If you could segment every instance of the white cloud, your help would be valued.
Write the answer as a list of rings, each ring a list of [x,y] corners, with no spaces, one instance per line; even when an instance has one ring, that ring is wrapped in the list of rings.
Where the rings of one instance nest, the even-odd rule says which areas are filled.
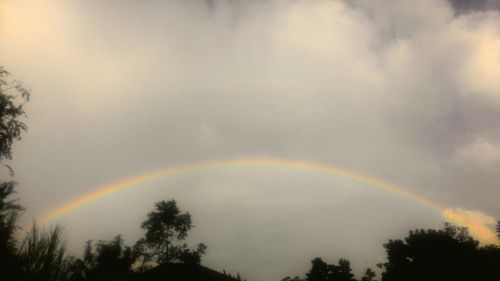
[[[458,69],[457,82],[461,87],[461,92],[466,95],[479,95],[500,107],[500,17],[498,13],[482,13],[478,14],[473,14],[466,17],[461,17],[454,22],[455,29],[466,43],[468,42],[470,50],[464,61],[463,67]]]

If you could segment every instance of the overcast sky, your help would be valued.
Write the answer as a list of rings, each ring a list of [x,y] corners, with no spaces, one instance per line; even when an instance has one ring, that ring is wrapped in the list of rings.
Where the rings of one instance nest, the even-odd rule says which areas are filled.
[[[0,5],[0,64],[32,89],[32,99],[26,107],[29,130],[15,146],[13,166],[22,204],[26,207],[25,219],[31,220],[77,196],[148,170],[215,159],[267,157],[318,162],[340,166],[403,186],[450,209],[447,215],[489,227],[500,214],[500,21],[498,1],[478,1],[482,5],[467,5],[465,1],[456,1],[455,9],[446,1],[429,0],[277,1],[47,1],[1,0]],[[316,172],[276,168],[227,166],[164,178],[120,192],[87,205],[59,218],[76,252],[86,239],[109,239],[121,232],[131,244],[141,235],[140,224],[155,201],[176,198],[180,207],[191,212],[195,226],[190,241],[206,243],[209,248],[203,264],[218,270],[224,269],[252,280],[280,280],[283,276],[304,274],[312,257],[319,256],[334,264],[341,256],[350,260],[358,272],[381,261],[384,254],[382,244],[390,238],[403,237],[410,228],[440,227],[442,214],[410,200],[353,181]]]

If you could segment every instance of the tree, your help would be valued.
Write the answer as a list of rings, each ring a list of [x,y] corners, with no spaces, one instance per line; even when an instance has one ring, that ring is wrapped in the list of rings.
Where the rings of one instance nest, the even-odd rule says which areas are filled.
[[[121,236],[122,235],[117,235],[110,241],[105,241],[101,240],[96,243],[95,248],[92,241],[87,241],[84,253],[84,258],[76,261],[73,270],[75,277],[79,276],[73,280],[98,281],[116,281],[125,280],[132,271],[131,267],[134,261],[131,248],[125,245]]]
[[[49,231],[40,230],[35,223],[30,231],[22,241],[18,254],[21,261],[23,273],[30,280],[39,280],[54,281],[67,280],[69,276],[69,269],[73,259],[67,256],[66,244],[62,237],[62,228],[57,226]]]
[[[206,247],[204,244],[199,244],[196,250],[189,249],[186,243],[180,244],[179,242],[185,240],[189,231],[192,227],[191,215],[187,212],[183,213],[179,209],[175,200],[169,201],[162,201],[155,203],[155,209],[148,214],[148,218],[142,223],[141,227],[146,230],[145,237],[139,240],[134,247],[134,253],[141,258],[143,264],[152,262],[158,264],[180,262],[200,264],[201,260],[201,256],[205,253]]]
[[[500,240],[500,221],[498,221],[497,224],[496,228],[497,234],[498,239]]]
[[[17,204],[17,199],[12,199],[10,198],[14,192],[15,183],[11,181],[9,182],[0,182],[0,263],[4,269],[2,273],[7,276],[21,276],[21,264],[17,255],[17,251],[15,233],[18,227],[17,224],[18,219],[23,209],[20,205]]]
[[[303,279],[298,276],[296,276],[292,278],[288,276],[284,278],[280,281],[304,281],[304,279]]]
[[[466,228],[456,227],[446,223],[443,229],[437,230],[431,229],[410,231],[409,235],[403,240],[390,240],[385,246],[388,262],[378,265],[386,271],[382,273],[382,281],[389,281],[438,280],[442,281],[451,280],[498,280],[498,275],[490,274],[491,270],[487,265],[489,262],[481,261],[479,243],[470,236]]]
[[[22,116],[25,116],[24,106],[24,102],[29,100],[30,94],[30,90],[26,88],[18,81],[14,80],[12,81],[8,80],[9,73],[4,68],[0,66],[0,162],[6,159],[11,159],[11,155],[12,145],[15,140],[19,140],[21,137],[21,132],[27,129],[26,125],[18,119]]]
[[[365,275],[362,277],[361,281],[373,281],[376,275],[376,274],[371,268],[367,268],[365,272]]]
[[[20,205],[17,204],[18,199],[10,199],[10,198],[14,192],[15,184],[14,182],[0,182],[0,253],[12,252],[15,248],[14,233],[17,227],[16,223],[23,209]]]
[[[306,275],[306,280],[309,281],[324,281],[328,280],[328,265],[321,258],[317,257],[311,261],[312,265],[310,270]]]
[[[183,244],[179,253],[178,260],[179,262],[193,264],[200,264],[203,254],[205,254],[207,247],[204,243],[199,243],[196,248],[197,249],[188,249],[187,244]]]
[[[338,265],[331,265],[330,268],[330,276],[329,280],[336,281],[355,281],[353,273],[352,275],[352,270],[350,266],[350,262],[348,260],[344,259],[340,259],[338,263]]]
[[[307,278],[306,281],[356,281],[352,272],[349,261],[345,259],[340,259],[337,265],[330,265],[326,263],[320,258],[316,258],[311,261],[312,265],[310,272],[306,274]]]
[[[19,118],[25,116],[24,103],[29,100],[30,91],[21,85],[21,83],[15,80],[12,81],[8,79],[9,73],[0,65],[0,162],[7,167],[12,176],[13,172],[9,165],[4,163],[4,159],[12,159],[11,153],[13,142],[21,138],[21,133],[28,128]],[[12,181],[0,182],[0,253],[6,253],[14,250],[13,236],[17,226],[17,221],[23,209],[20,205],[17,204],[17,199],[10,199],[15,192],[14,190],[16,183]]]
[[[10,174],[13,175],[12,169],[4,161],[11,158],[11,154],[13,142],[21,138],[21,133],[27,129],[26,125],[18,119],[25,114],[23,107],[24,103],[29,100],[29,91],[25,88],[17,81],[12,81],[8,79],[9,74],[4,68],[0,66],[0,163],[9,169]],[[17,251],[15,235],[18,220],[22,212],[23,208],[17,204],[17,200],[11,198],[15,192],[14,190],[16,183],[12,181],[0,181],[0,263],[4,269],[3,271],[4,277],[11,276],[10,278],[15,278],[19,277],[21,273],[20,262],[16,252]]]

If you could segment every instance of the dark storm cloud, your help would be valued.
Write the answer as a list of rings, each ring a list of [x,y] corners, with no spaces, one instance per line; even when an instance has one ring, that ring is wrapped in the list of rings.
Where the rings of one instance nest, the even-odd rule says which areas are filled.
[[[496,10],[500,10],[500,1],[498,0],[449,0],[455,10],[456,15],[463,14],[473,12],[481,11]]]

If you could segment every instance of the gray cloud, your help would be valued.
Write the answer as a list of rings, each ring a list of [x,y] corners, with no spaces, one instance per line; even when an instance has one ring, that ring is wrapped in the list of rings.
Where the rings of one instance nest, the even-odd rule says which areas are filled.
[[[456,15],[457,14],[461,14],[475,12],[479,11],[496,10],[500,10],[500,1],[496,0],[477,0],[473,1],[467,0],[450,0],[450,2],[455,10]]]

